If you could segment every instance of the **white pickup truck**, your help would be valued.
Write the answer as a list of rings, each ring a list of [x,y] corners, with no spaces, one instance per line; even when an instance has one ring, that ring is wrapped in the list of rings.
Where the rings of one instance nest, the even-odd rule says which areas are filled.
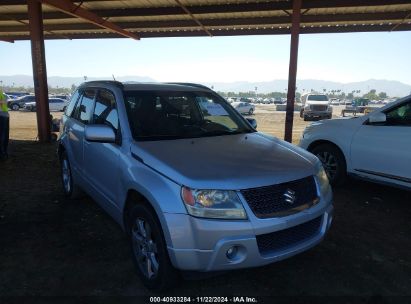
[[[332,107],[329,100],[327,96],[323,94],[313,93],[308,93],[301,96],[302,107],[300,111],[300,117],[306,121],[309,119],[332,119]]]

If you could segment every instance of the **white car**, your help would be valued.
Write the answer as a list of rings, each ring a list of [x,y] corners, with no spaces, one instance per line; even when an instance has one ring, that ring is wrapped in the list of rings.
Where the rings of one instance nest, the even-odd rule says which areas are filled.
[[[411,95],[378,109],[367,115],[346,119],[334,119],[313,123],[305,129],[300,142],[300,146],[316,155],[322,162],[332,184],[341,184],[347,175],[354,175],[372,181],[399,186],[404,188],[411,189]]]
[[[65,111],[66,108],[69,102],[69,100],[67,100],[59,98],[49,98],[49,110],[52,111]],[[36,102],[28,102],[24,104],[24,109],[31,111],[35,111],[36,109]]]
[[[251,115],[254,113],[255,107],[254,105],[247,102],[234,102],[230,104],[240,113],[243,114],[247,114]]]

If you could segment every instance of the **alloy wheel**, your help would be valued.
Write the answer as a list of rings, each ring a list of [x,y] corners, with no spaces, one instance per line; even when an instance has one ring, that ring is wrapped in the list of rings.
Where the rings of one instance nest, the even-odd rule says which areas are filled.
[[[62,178],[64,189],[66,193],[70,193],[71,189],[71,176],[70,167],[67,158],[64,158],[62,162]]]
[[[149,223],[145,219],[141,218],[137,218],[132,228],[132,238],[133,252],[135,256],[138,266],[140,270],[144,275],[147,279],[151,279],[155,278],[158,274],[159,268],[159,264],[157,247],[154,237],[153,239],[152,229]]]
[[[335,156],[329,152],[325,151],[324,151],[317,153],[317,156],[320,160],[321,161],[328,178],[333,181],[337,174],[338,164],[337,160]]]

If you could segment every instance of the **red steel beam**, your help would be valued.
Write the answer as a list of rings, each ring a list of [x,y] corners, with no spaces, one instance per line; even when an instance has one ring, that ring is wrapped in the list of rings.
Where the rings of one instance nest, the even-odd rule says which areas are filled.
[[[31,44],[33,70],[34,86],[36,101],[38,133],[39,141],[42,142],[50,142],[51,138],[50,127],[50,116],[48,98],[48,94],[47,75],[46,68],[45,51],[43,31],[43,24],[41,3],[36,0],[28,0],[29,23]]]
[[[77,5],[69,0],[37,0],[42,3],[55,8],[65,13],[75,17],[80,18],[98,26],[109,30],[123,36],[137,40],[140,40],[139,36],[123,29],[117,25],[102,18],[96,14],[85,9],[81,7],[82,2]]]
[[[298,53],[299,37],[300,30],[301,12],[302,0],[293,0],[293,9],[292,18],[291,37],[290,52],[289,73],[288,84],[287,101],[286,110],[285,127],[284,140],[285,140],[291,143],[292,141],[292,136],[294,113],[294,106],[296,86],[297,66]]]

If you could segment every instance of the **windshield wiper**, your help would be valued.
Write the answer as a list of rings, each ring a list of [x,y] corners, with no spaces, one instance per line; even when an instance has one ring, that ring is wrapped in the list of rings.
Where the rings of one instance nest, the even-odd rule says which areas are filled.
[[[238,134],[249,133],[245,131],[235,130],[237,131],[221,130],[211,130],[213,131],[208,131],[203,133],[200,135],[201,137],[214,136],[229,135],[233,135]]]

